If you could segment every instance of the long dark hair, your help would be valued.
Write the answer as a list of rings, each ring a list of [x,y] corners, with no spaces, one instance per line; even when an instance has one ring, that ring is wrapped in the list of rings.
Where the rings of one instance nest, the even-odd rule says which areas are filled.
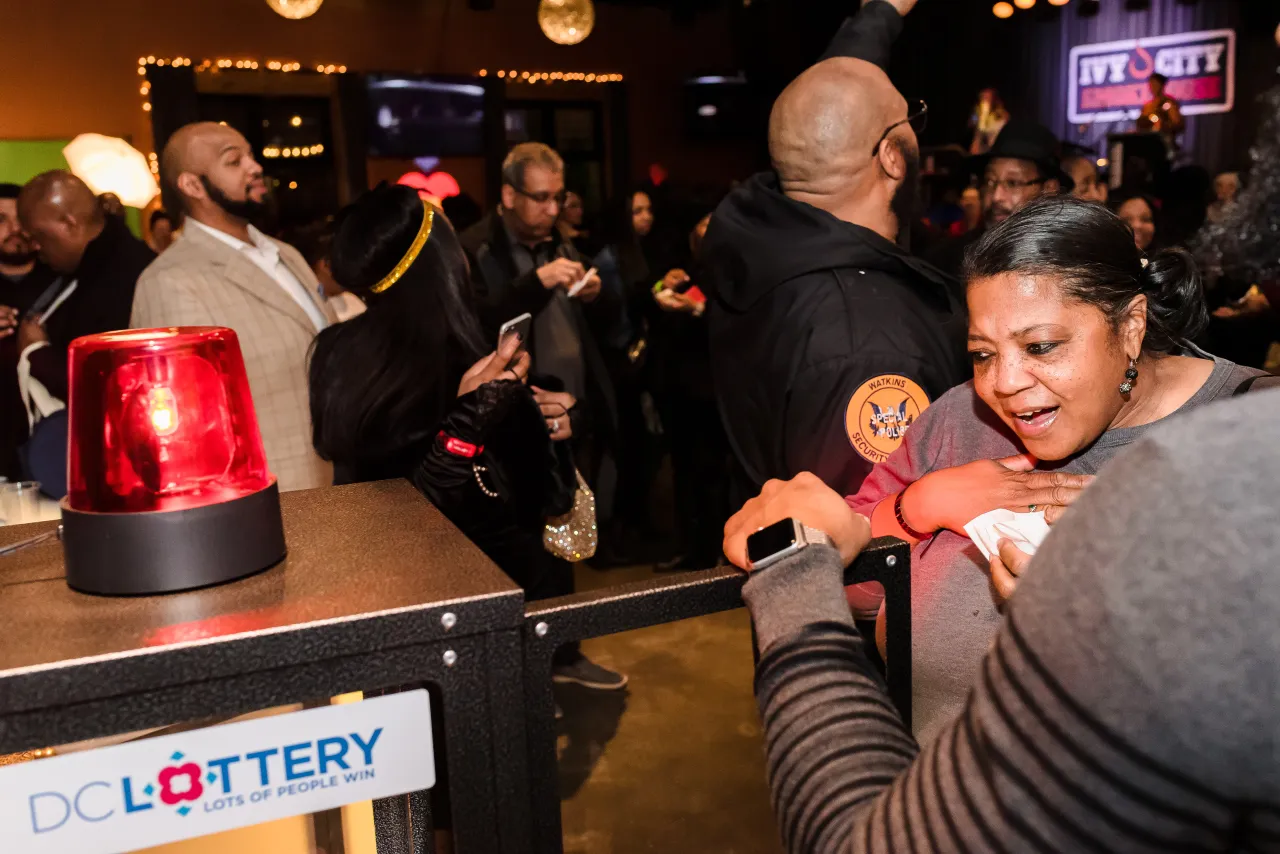
[[[1180,249],[1165,249],[1147,256],[1136,248],[1131,230],[1117,215],[1101,205],[1068,196],[1054,196],[1033,201],[989,231],[967,252],[964,273],[967,281],[1010,273],[1058,278],[1068,296],[1101,309],[1116,326],[1134,297],[1145,293],[1148,303],[1144,351],[1169,354],[1204,330],[1208,322],[1201,277],[1190,254]]]
[[[437,211],[429,238],[406,274],[380,294],[371,290],[403,260],[424,223],[424,205],[413,188],[381,184],[345,212],[332,247],[332,270],[336,280],[367,303],[367,312],[322,331],[313,345],[309,371],[314,446],[322,458],[340,462],[379,463],[424,440],[452,405],[463,372],[486,352],[477,318],[471,306],[466,257],[446,218]]]
[[[650,280],[652,276],[662,274],[652,270],[653,232],[644,239],[635,233],[632,213],[635,197],[641,193],[647,194],[653,204],[653,195],[642,187],[628,191],[612,199],[606,207],[603,224],[605,240],[614,250],[624,286],[629,289],[653,284]]]

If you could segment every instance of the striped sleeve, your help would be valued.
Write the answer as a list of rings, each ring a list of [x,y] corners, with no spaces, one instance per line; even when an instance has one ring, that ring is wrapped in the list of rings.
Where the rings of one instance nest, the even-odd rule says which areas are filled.
[[[765,730],[771,795],[786,849],[793,854],[834,854],[838,852],[1020,852],[1273,850],[1280,844],[1274,810],[1232,802],[1187,771],[1160,760],[1106,726],[1066,690],[1018,624],[1016,607],[996,642],[962,716],[920,755],[864,655],[860,635],[843,620],[806,621],[777,615],[804,613],[802,599],[828,597],[839,584],[839,562],[810,548],[794,562],[824,561],[826,573],[804,568],[804,588],[788,581],[784,605],[778,579],[752,578],[746,592],[764,649],[758,670],[757,695]]]

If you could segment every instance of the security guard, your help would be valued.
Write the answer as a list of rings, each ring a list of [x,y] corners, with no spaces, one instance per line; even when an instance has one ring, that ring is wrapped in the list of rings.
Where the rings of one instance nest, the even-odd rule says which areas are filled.
[[[854,494],[874,464],[883,462],[901,443],[905,431],[932,400],[972,375],[965,351],[967,320],[960,284],[900,248],[894,239],[909,227],[919,172],[918,132],[928,109],[921,103],[909,106],[884,73],[890,46],[914,0],[871,0],[843,28],[825,59],[798,77],[775,102],[770,123],[770,150],[775,170],[755,176],[724,200],[713,217],[705,248],[704,290],[708,291],[713,374],[721,413],[740,468],[739,491],[752,492],[770,478],[788,478],[808,470],[845,494]]]

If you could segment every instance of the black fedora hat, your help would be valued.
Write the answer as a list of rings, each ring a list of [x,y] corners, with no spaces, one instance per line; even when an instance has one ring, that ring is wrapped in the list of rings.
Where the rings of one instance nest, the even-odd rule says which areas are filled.
[[[1063,170],[1061,165],[1062,147],[1057,137],[1047,128],[1042,125],[1028,121],[1011,120],[1004,127],[987,154],[970,157],[970,165],[975,173],[982,174],[991,159],[1002,158],[1025,160],[1035,163],[1045,178],[1058,180],[1064,193],[1070,193],[1074,188],[1074,180]]]

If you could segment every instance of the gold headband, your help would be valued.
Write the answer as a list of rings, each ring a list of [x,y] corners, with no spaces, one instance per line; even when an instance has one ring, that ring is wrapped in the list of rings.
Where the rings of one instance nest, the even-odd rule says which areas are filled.
[[[411,246],[403,258],[388,275],[371,288],[372,293],[381,294],[397,283],[414,263],[430,236],[433,227],[435,210],[428,202],[423,201],[424,213],[423,222],[417,235]]]

